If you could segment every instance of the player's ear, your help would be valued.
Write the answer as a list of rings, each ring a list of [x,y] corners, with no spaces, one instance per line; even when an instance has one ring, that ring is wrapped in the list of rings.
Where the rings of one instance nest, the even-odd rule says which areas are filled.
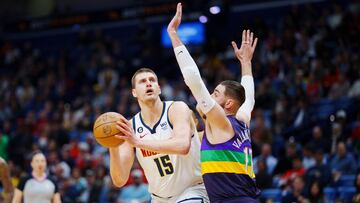
[[[132,93],[133,97],[137,98],[137,95],[135,89],[132,89]]]
[[[225,109],[229,109],[233,107],[232,106],[236,103],[233,102],[236,102],[232,99],[230,98],[226,100],[224,107]]]

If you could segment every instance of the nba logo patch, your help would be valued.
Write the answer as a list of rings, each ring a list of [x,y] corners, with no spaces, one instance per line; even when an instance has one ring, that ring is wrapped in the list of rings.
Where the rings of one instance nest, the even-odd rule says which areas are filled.
[[[163,123],[160,124],[161,128],[161,129],[166,130],[167,128],[167,122]]]

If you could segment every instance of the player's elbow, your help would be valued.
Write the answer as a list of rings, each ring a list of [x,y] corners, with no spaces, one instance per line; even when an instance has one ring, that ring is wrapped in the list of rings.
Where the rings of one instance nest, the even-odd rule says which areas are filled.
[[[180,144],[179,147],[180,145],[179,152],[177,152],[181,155],[186,155],[188,154],[190,150],[191,144],[190,140],[182,140],[181,146]]]
[[[119,188],[123,187],[125,185],[127,181],[128,180],[125,180],[119,177],[114,177],[116,176],[111,175],[111,177],[113,185]]]
[[[119,188],[123,187],[126,183],[126,181],[121,181],[116,179],[112,179],[113,183],[113,185],[117,187],[118,188]]]

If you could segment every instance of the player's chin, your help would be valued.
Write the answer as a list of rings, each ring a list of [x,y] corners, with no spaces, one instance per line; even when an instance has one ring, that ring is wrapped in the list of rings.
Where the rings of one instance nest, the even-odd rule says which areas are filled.
[[[149,94],[146,94],[144,97],[144,99],[150,101],[155,99],[160,95],[157,95],[153,93]]]

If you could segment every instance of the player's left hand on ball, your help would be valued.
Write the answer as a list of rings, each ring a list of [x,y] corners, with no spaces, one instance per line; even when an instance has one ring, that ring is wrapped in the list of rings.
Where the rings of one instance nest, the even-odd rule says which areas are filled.
[[[123,118],[121,118],[119,122],[118,120],[116,123],[116,127],[121,133],[122,134],[118,134],[114,136],[120,139],[122,139],[126,141],[132,145],[135,145],[137,140],[134,135],[134,132],[132,127],[130,123],[127,119]]]
[[[176,14],[175,15],[169,24],[167,30],[169,34],[174,33],[176,33],[177,30],[179,25],[180,25],[182,16],[182,4],[180,3],[178,3],[177,6]]]

